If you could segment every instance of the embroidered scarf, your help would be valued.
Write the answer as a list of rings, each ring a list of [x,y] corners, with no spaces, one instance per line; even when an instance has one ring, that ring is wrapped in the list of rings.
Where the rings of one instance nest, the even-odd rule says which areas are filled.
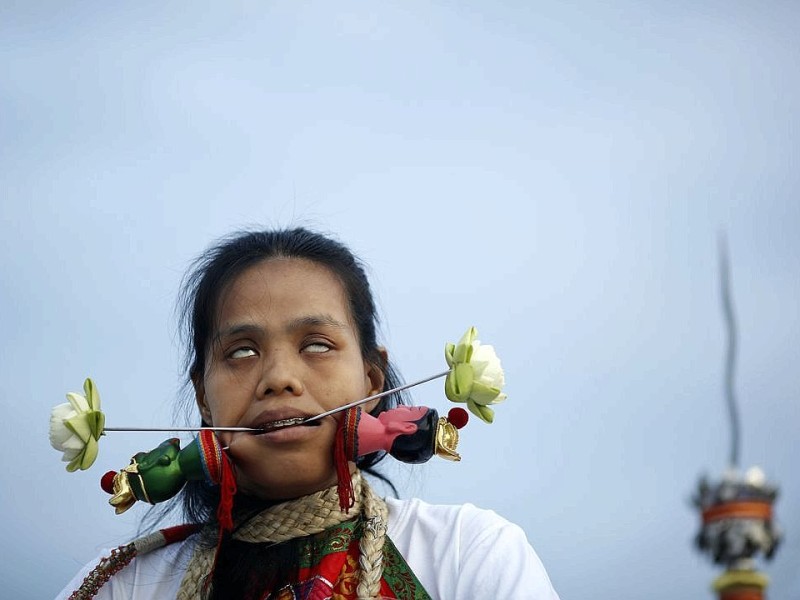
[[[332,527],[320,534],[311,537],[302,544],[298,576],[296,582],[266,595],[265,600],[349,600],[358,598],[359,542],[365,525],[361,517]],[[380,599],[431,600],[429,596],[387,535],[383,549],[383,569],[378,595]]]
[[[338,600],[379,598],[430,599],[428,595],[386,534],[388,510],[384,501],[376,495],[357,470],[351,479],[355,502],[347,512],[341,510],[336,486],[308,496],[270,507],[242,524],[233,532],[233,539],[244,542],[258,543],[267,542],[278,543],[291,539],[311,536],[301,544],[301,557],[297,582],[263,596],[265,600],[321,600],[331,598]],[[198,546],[192,555],[177,596],[178,600],[188,600],[206,597],[215,562],[215,548]]]

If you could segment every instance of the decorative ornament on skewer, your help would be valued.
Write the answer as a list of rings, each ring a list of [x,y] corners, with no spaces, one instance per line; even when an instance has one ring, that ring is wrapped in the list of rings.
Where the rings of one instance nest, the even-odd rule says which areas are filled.
[[[84,383],[84,395],[73,392],[67,393],[68,402],[55,406],[52,410],[50,418],[49,438],[53,449],[63,452],[62,461],[67,462],[66,470],[72,472],[78,469],[85,470],[91,467],[98,454],[98,442],[104,430],[105,417],[100,408],[100,397],[96,387],[91,379],[87,378]]]

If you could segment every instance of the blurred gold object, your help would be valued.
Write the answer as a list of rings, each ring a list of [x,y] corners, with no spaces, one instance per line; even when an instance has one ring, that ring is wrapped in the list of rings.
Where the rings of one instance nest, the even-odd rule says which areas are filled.
[[[130,486],[128,477],[129,473],[134,474],[138,474],[138,466],[135,462],[116,474],[113,479],[113,494],[108,503],[115,507],[115,514],[122,514],[132,506],[137,500]]]
[[[726,591],[738,588],[752,588],[760,590],[765,590],[769,583],[769,578],[763,573],[752,570],[728,570],[714,580],[712,587],[715,592]]]
[[[440,417],[437,423],[435,442],[435,453],[442,458],[453,461],[461,461],[460,455],[456,452],[457,446],[459,440],[458,429],[444,417]]]

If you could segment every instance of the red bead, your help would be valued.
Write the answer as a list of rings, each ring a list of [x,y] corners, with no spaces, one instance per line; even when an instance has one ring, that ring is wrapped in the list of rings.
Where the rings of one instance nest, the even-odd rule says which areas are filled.
[[[113,471],[109,471],[105,473],[101,479],[101,488],[109,494],[113,494],[113,480],[117,473]]]
[[[454,425],[457,429],[461,429],[468,423],[469,417],[467,411],[462,408],[458,407],[453,407],[448,413],[448,421]]]

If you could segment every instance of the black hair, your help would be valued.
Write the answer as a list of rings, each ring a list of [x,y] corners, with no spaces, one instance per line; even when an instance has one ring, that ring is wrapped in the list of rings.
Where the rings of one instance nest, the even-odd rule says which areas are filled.
[[[186,348],[185,367],[188,375],[187,388],[203,378],[208,350],[214,333],[219,303],[229,285],[245,270],[263,261],[274,258],[292,258],[308,260],[328,268],[340,281],[344,289],[364,360],[382,370],[384,374],[384,391],[400,386],[402,381],[390,362],[384,360],[377,344],[378,315],[363,263],[345,245],[330,237],[302,228],[261,231],[240,231],[218,241],[195,260],[183,282],[179,303],[182,327]],[[277,545],[247,545],[227,539],[220,549],[220,559],[214,572],[212,597],[230,597],[233,590],[240,590],[244,596],[288,583],[297,564],[300,546],[296,539]],[[201,482],[188,482],[180,496],[185,519],[195,524],[214,524],[219,495],[218,487],[210,487]],[[357,467],[388,484],[396,494],[393,484],[373,468],[386,456],[382,451],[358,458]],[[237,495],[234,509],[239,515],[256,513],[268,504],[264,501]],[[371,412],[374,416],[405,401],[401,393],[384,396]],[[255,575],[257,590],[252,590]],[[202,427],[209,425],[200,419]]]

